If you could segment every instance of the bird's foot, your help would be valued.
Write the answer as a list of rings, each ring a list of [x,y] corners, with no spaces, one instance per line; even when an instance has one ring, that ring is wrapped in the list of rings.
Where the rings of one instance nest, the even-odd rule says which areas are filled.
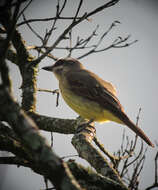
[[[79,125],[76,131],[76,133],[85,132],[83,131],[90,133],[94,133],[95,135],[96,131],[96,130],[94,126],[93,120],[89,120],[88,122],[85,122]]]

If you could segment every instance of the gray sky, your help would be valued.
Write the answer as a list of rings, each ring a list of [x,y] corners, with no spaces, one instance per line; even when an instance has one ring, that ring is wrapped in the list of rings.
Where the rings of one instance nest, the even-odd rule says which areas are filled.
[[[136,121],[136,116],[140,107],[142,108],[141,117],[139,123],[141,127],[153,142],[158,139],[158,129],[157,125],[158,121],[157,112],[158,103],[157,99],[158,95],[158,62],[157,64],[158,56],[157,52],[158,48],[158,11],[157,13],[158,4],[158,0],[132,0],[134,1],[121,0],[119,4],[114,7],[108,9],[92,18],[92,22],[85,22],[76,28],[74,35],[81,33],[85,37],[98,23],[100,26],[99,32],[103,32],[114,20],[118,20],[122,23],[116,27],[103,43],[103,45],[107,45],[119,35],[124,36],[130,34],[132,35],[131,40],[139,39],[139,42],[128,48],[118,49],[114,49],[104,52],[92,55],[81,60],[85,67],[96,73],[105,80],[112,82],[118,88],[118,97],[126,112],[133,121]],[[44,188],[42,178],[33,174],[33,179],[32,181],[31,171],[20,168],[16,169],[16,167],[9,167],[6,174],[1,190],[14,189],[21,189],[26,190],[31,189]],[[60,105],[56,109],[55,104],[56,98],[50,94],[38,93],[38,98],[37,109],[40,114],[43,114],[56,117],[73,118],[77,116],[64,102],[60,96]],[[125,127],[120,127],[120,125],[113,123],[107,123],[103,124],[97,124],[97,135],[99,139],[110,152],[116,151],[120,147],[122,134]],[[51,0],[43,1],[37,4],[37,0],[35,0],[33,5],[27,10],[26,17],[28,18],[47,17],[52,16],[55,6]],[[76,152],[71,144],[71,135],[54,134],[54,149],[57,154],[61,156],[76,154]],[[141,178],[141,187],[143,188],[152,183],[153,173],[153,161],[156,150],[149,148],[145,165]],[[40,70],[38,78],[38,88],[54,89],[58,88],[58,84],[54,76],[50,73]],[[24,33],[24,38],[29,45],[39,44],[39,41],[27,30],[26,27],[21,27],[21,32]],[[11,74],[14,79],[14,93],[19,96],[19,90],[20,82],[18,78],[19,74],[15,66],[11,66]],[[105,1],[102,0],[97,1],[91,0],[87,0],[84,6],[83,12],[94,8]],[[43,35],[45,31],[45,25],[39,23],[34,26]],[[71,4],[67,9],[66,15],[73,14],[74,7]],[[40,68],[44,65],[48,65],[54,62],[48,59],[46,59],[40,64]],[[126,132],[132,139],[134,135],[126,126]],[[57,35],[67,23],[62,23],[59,23],[60,30],[55,34]],[[60,57],[65,56],[65,52],[55,52]],[[50,135],[45,133],[46,137],[50,140]],[[74,55],[77,56],[81,53],[79,52]],[[22,181],[21,185],[18,181]]]

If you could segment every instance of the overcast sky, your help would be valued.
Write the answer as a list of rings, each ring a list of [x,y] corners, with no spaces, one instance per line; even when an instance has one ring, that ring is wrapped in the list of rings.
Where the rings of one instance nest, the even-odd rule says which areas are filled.
[[[139,124],[152,141],[158,139],[158,126],[157,128],[158,118],[157,114],[158,103],[157,99],[158,95],[158,52],[157,54],[158,46],[158,11],[158,0],[121,0],[119,4],[102,12],[96,16],[92,18],[92,22],[85,22],[77,27],[77,29],[73,32],[73,36],[81,34],[86,37],[97,24],[101,25],[98,32],[102,33],[114,20],[118,20],[122,23],[116,27],[103,43],[103,46],[109,45],[111,41],[120,35],[125,36],[131,33],[131,40],[138,40],[138,42],[129,48],[118,49],[114,49],[104,52],[92,55],[84,59],[80,60],[88,69],[96,73],[105,80],[112,82],[118,88],[118,97],[126,112],[133,121],[135,121],[139,109],[141,106],[142,110]],[[1,190],[16,189],[23,189],[23,190],[44,188],[43,183],[43,179],[37,175],[31,176],[32,172],[21,168],[9,167],[3,180]],[[38,93],[37,109],[39,113],[55,117],[74,118],[77,116],[64,102],[61,97],[59,107],[55,108],[55,102],[56,98],[50,94]],[[116,151],[120,147],[122,134],[125,127],[120,127],[120,125],[113,123],[106,124],[97,124],[97,135],[99,139],[110,152]],[[51,0],[39,1],[35,0],[26,12],[26,18],[50,17],[54,11],[55,5]],[[61,156],[76,154],[75,150],[71,144],[71,135],[54,134],[54,149],[57,154]],[[153,161],[156,151],[149,147],[145,167],[142,174],[141,185],[142,188],[152,183],[153,175]],[[58,88],[58,84],[54,76],[50,73],[40,70],[38,78],[38,88],[54,89]],[[28,45],[40,44],[38,39],[37,39],[30,33],[29,33],[26,26],[20,28],[23,35]],[[14,77],[14,91],[16,95],[19,95],[19,89],[21,81],[18,78],[19,74],[15,66],[10,66],[12,79]],[[97,1],[93,0],[87,0],[82,11],[84,12],[93,9],[99,5],[103,4],[105,1],[101,0]],[[70,2],[65,13],[68,16],[73,13],[75,4]],[[45,31],[45,25],[39,23],[34,26],[43,35]],[[46,58],[39,66],[40,68],[45,65],[49,65],[54,62]],[[63,22],[58,24],[60,29],[55,35],[60,34],[67,23]],[[134,134],[127,127],[126,129],[127,134],[132,138],[134,138]],[[58,52],[56,51],[57,56],[62,57],[66,55],[63,51]],[[82,52],[77,52],[73,57],[80,55]],[[50,139],[50,134],[45,134],[48,139]],[[63,144],[65,145],[64,150],[63,149]],[[22,184],[18,182],[22,180]]]

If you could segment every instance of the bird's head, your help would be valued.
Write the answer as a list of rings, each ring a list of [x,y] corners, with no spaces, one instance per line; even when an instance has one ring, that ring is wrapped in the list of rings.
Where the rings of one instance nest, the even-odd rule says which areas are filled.
[[[61,76],[67,72],[72,71],[79,70],[84,68],[82,64],[76,59],[72,58],[68,57],[70,58],[62,58],[57,60],[54,65],[44,67],[41,69],[45,69],[44,70],[53,72],[58,79],[62,77]]]

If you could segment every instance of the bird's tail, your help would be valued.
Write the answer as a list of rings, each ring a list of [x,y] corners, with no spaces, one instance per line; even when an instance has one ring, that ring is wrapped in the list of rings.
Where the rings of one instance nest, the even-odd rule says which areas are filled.
[[[123,118],[125,119],[122,120],[124,123],[126,125],[140,137],[149,145],[153,147],[155,146],[153,144],[150,140],[141,129],[142,128],[140,128],[133,123],[126,115],[125,113]]]

